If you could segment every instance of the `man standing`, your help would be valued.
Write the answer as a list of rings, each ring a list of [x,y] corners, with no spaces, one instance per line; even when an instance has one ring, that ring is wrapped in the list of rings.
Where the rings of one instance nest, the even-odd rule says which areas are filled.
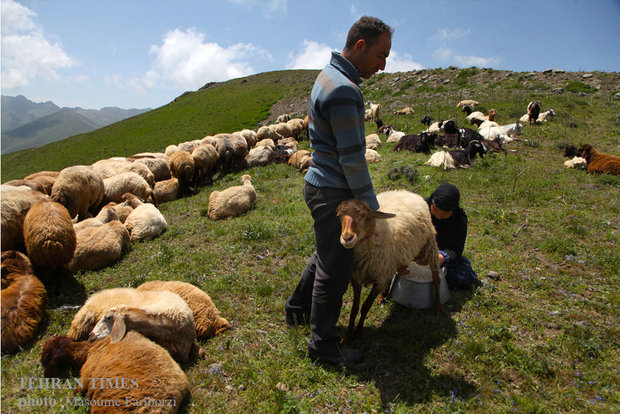
[[[316,249],[306,266],[297,287],[285,304],[287,323],[292,326],[310,321],[311,335],[308,345],[308,354],[312,360],[335,365],[358,363],[362,358],[362,352],[342,345],[342,341],[335,329],[342,308],[342,298],[347,289],[351,274],[352,260],[352,250],[346,249],[339,242],[341,227],[335,210],[342,201],[353,198],[365,201],[373,209],[379,208],[365,158],[364,100],[359,86],[362,78],[369,78],[375,73],[383,69],[390,52],[393,29],[377,18],[363,16],[351,27],[342,53],[332,52],[331,61],[319,74],[313,87],[309,104],[309,136],[313,152],[312,165],[305,176],[304,197],[314,221]]]

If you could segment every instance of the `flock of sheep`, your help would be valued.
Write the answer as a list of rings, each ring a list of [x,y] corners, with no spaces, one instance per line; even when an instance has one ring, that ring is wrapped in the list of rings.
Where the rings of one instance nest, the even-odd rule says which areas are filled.
[[[307,126],[303,119],[291,119],[287,115],[274,124],[251,130],[216,135],[168,146],[164,153],[144,153],[101,160],[89,165],[70,166],[58,172],[42,171],[3,184],[1,189],[2,217],[2,353],[17,353],[34,338],[45,312],[48,292],[35,274],[40,270],[51,269],[58,277],[58,290],[65,273],[106,267],[120,259],[130,243],[151,240],[166,231],[167,223],[158,207],[160,203],[193,194],[202,186],[212,182],[215,174],[226,174],[246,167],[285,161],[301,171],[307,169],[310,160],[309,151],[297,151],[297,139]],[[135,288],[116,288],[103,290],[90,296],[74,317],[67,335],[53,337],[44,344],[41,361],[46,377],[57,377],[77,370],[82,378],[80,390],[91,401],[127,401],[125,409],[144,408],[144,412],[175,412],[189,392],[189,383],[179,364],[205,355],[196,342],[196,338],[208,338],[227,330],[231,324],[220,314],[208,294],[197,287],[181,281],[151,281]],[[227,219],[249,211],[257,197],[249,175],[243,174],[240,185],[209,193],[207,216],[213,220]],[[87,380],[91,378],[135,378],[139,385],[126,388],[97,387]],[[156,407],[147,404],[154,401],[175,402]]]

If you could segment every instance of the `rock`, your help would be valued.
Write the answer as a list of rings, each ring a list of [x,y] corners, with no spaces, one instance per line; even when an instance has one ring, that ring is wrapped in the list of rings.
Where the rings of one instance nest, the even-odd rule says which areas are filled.
[[[584,74],[583,73],[582,78],[588,79],[586,78],[590,78],[594,75],[590,74]]]
[[[211,363],[207,368],[207,374],[212,375],[217,375],[215,374],[222,375],[223,375],[222,370],[222,363]]]
[[[546,69],[542,72],[546,74],[548,73],[552,73],[553,71],[553,69],[551,68],[547,68],[549,69]]]
[[[499,281],[500,279],[500,274],[494,271],[490,271],[487,273],[487,277],[495,281]]]
[[[281,382],[278,382],[276,385],[276,389],[281,390],[279,391],[287,392],[289,390],[287,385]]]
[[[565,73],[566,71],[562,69],[556,68],[554,70],[555,73]]]

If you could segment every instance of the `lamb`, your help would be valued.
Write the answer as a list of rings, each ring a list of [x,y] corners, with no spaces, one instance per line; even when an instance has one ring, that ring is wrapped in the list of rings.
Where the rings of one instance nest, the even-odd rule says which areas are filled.
[[[153,191],[153,193],[158,202],[164,202],[173,201],[179,198],[181,195],[179,180],[176,178],[171,178],[169,179],[156,182]]]
[[[367,163],[375,162],[379,162],[381,157],[379,153],[375,150],[373,149],[367,148],[365,152],[365,158]]]
[[[476,154],[479,154],[481,158],[487,150],[480,141],[472,140],[466,149],[445,151],[439,151],[433,154],[425,164],[435,167],[443,167],[445,169],[450,169],[459,167],[463,168],[467,168],[473,165],[473,160]]]
[[[435,289],[435,309],[437,313],[441,310],[438,248],[436,242],[436,232],[433,226],[428,205],[422,197],[409,191],[400,190],[383,192],[377,195],[380,211],[371,210],[365,202],[354,199],[344,201],[338,206],[337,214],[340,219],[342,228],[340,242],[345,248],[353,249],[354,258],[351,279],[354,295],[347,335],[350,339],[360,333],[366,316],[374,300],[378,294],[387,290],[394,275],[398,269],[409,265],[413,260],[430,265]],[[372,287],[362,307],[359,321],[354,331],[354,327],[360,303],[361,287],[372,283]]]
[[[378,135],[373,133],[365,137],[366,143],[366,148],[375,149],[379,148],[382,144],[381,140]]]
[[[40,201],[31,207],[24,219],[24,240],[28,256],[34,266],[46,267],[54,270],[64,268],[73,257],[76,247],[76,235],[72,220],[66,208],[59,203],[51,201]]]
[[[96,213],[95,209],[99,206],[102,201],[105,194],[105,190],[103,180],[91,167],[79,165],[65,168],[61,170],[54,184],[50,195],[51,199],[65,206],[72,218],[78,216],[78,221],[85,219],[90,212],[92,216]]]
[[[179,151],[172,154],[169,158],[169,167],[171,176],[178,179],[181,189],[181,194],[186,195],[193,191],[192,187],[195,167],[194,160],[189,152],[185,151]],[[217,151],[221,154],[223,153]]]
[[[178,294],[188,305],[192,311],[195,322],[197,338],[206,339],[219,334],[230,328],[230,324],[226,319],[222,317],[220,312],[213,303],[209,295],[199,288],[189,283],[178,281],[149,281],[137,287],[137,291],[151,291],[166,290]]]
[[[1,205],[1,213],[0,217],[1,221],[0,228],[1,246],[2,250],[20,250],[25,251],[23,232],[23,227],[24,219],[29,209],[36,203],[51,199],[46,195],[37,191],[33,191],[29,189],[26,191],[19,191],[18,187],[2,186],[0,201]]]
[[[130,235],[130,241],[147,241],[153,239],[167,230],[167,222],[157,207],[151,204],[142,203],[138,200],[135,201],[140,203],[129,215],[125,221],[124,224]],[[131,195],[125,195],[126,200]]]
[[[195,323],[192,312],[187,304],[178,294],[168,291],[141,291],[131,288],[116,288],[101,291],[91,296],[82,308],[88,307],[86,312],[81,315],[87,315],[93,305],[87,305],[95,303],[102,308],[106,307],[88,336],[90,340],[102,339],[110,334],[111,343],[120,342],[128,331],[137,331],[169,351],[171,356],[176,360],[182,363],[186,362],[197,351]],[[76,317],[81,313],[81,308]]]
[[[414,110],[410,107],[407,106],[402,109],[398,110],[393,113],[396,115],[410,115],[414,113]]]
[[[381,105],[379,104],[375,104],[369,101],[368,104],[370,109],[366,109],[365,114],[365,121],[373,121],[377,120],[380,116],[380,109]]]
[[[80,230],[76,232],[76,248],[72,260],[68,263],[67,268],[71,271],[75,272],[79,270],[94,270],[111,264],[118,260],[129,245],[130,239],[129,233],[121,221],[113,220],[100,226],[88,227]]]
[[[607,173],[620,176],[620,157],[615,155],[599,152],[590,144],[586,143],[581,145],[576,155],[583,158],[587,161],[587,171],[590,173]]]
[[[415,134],[402,136],[397,143],[393,148],[393,151],[410,150],[408,151],[417,152],[430,153],[431,139],[429,134],[425,132],[420,133],[422,134],[416,135]]]
[[[222,191],[212,191],[209,196],[207,216],[212,220],[230,219],[246,212],[250,210],[252,205],[256,199],[256,192],[251,182],[251,176],[244,174],[241,179],[243,185],[230,187]]]
[[[46,377],[58,378],[60,373],[66,368],[80,370],[79,384],[75,392],[82,393],[91,404],[91,413],[116,412],[157,413],[176,413],[182,403],[190,394],[188,379],[180,367],[162,347],[137,332],[127,332],[122,341],[114,342],[108,337],[96,342],[85,341],[77,342],[66,336],[56,336],[49,339],[44,345],[41,360]],[[112,382],[113,386],[102,386],[93,379],[105,379]],[[116,402],[113,407],[108,406],[110,401]]]
[[[124,194],[131,193],[144,200],[151,200],[154,205],[157,205],[157,201],[153,194],[153,189],[145,179],[140,175],[134,172],[124,172],[105,179],[103,180],[105,192],[104,202],[107,203],[111,201],[117,202],[121,202]]]
[[[39,324],[44,316],[47,297],[45,287],[34,274],[30,260],[22,253],[12,250],[2,251],[1,260],[2,287],[1,294],[1,349],[3,353],[14,353],[34,338]]]
[[[191,155],[194,161],[195,168],[194,175],[195,175],[194,180],[197,185],[203,186],[207,183],[212,182],[213,176],[218,166],[219,156],[214,146],[210,144],[202,144],[195,148]]]

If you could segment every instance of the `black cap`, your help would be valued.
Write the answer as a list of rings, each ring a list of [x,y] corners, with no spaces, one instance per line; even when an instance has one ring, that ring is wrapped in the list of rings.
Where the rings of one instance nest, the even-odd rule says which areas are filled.
[[[443,183],[442,182],[432,194],[430,198],[432,203],[438,208],[445,211],[454,211],[458,209],[459,205],[460,197],[460,193],[457,187],[451,184]]]

